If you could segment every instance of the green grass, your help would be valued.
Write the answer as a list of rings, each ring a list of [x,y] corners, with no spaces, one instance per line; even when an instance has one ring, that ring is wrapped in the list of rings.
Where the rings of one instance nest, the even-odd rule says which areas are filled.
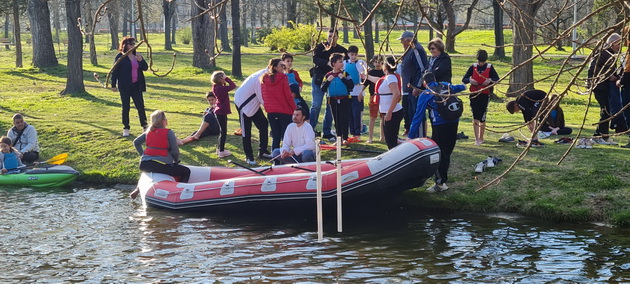
[[[496,184],[480,192],[474,192],[480,185],[490,181],[507,168],[523,150],[512,145],[496,142],[502,133],[487,132],[486,144],[481,147],[474,147],[472,139],[459,141],[453,155],[450,173],[449,191],[443,194],[426,194],[423,187],[407,192],[402,199],[405,204],[418,207],[487,212],[496,211],[508,211],[559,221],[584,222],[588,221],[607,222],[622,226],[630,225],[630,150],[608,146],[601,146],[591,150],[574,149],[562,164],[555,165],[569,146],[555,145],[549,139],[546,148],[532,149],[510,174]],[[97,40],[99,66],[91,66],[86,53],[84,57],[84,75],[87,93],[62,96],[58,93],[64,88],[66,72],[63,50],[59,66],[42,70],[30,67],[14,69],[14,51],[0,50],[0,129],[4,133],[11,125],[10,116],[17,111],[25,114],[28,122],[36,126],[39,131],[42,160],[63,152],[71,153],[67,163],[82,172],[80,180],[92,184],[135,183],[139,173],[137,167],[139,158],[132,145],[132,137],[121,138],[120,107],[119,93],[101,87],[91,76],[95,71],[104,79],[116,53],[108,50],[107,35],[98,35]],[[197,128],[201,120],[200,113],[205,107],[204,93],[210,89],[209,75],[213,70],[202,70],[192,67],[192,46],[180,44],[173,46],[179,53],[174,71],[169,76],[162,78],[147,74],[148,91],[144,94],[148,113],[156,109],[166,110],[170,126],[179,137],[184,137]],[[215,158],[216,138],[190,144],[181,148],[184,163],[194,165],[228,165],[226,160]],[[492,31],[466,31],[458,38],[457,49],[462,55],[473,55],[482,43],[492,44]],[[562,102],[568,124],[576,130],[580,126],[589,97],[572,94]],[[505,110],[503,102],[491,102],[487,119],[489,127],[501,127],[521,122],[521,115],[509,115]],[[163,50],[163,35],[150,35],[154,50],[154,66],[163,72],[170,68],[171,52]],[[243,73],[247,75],[266,66],[267,61],[275,55],[242,55]],[[536,60],[534,67],[536,79],[557,73],[560,57],[552,60]],[[474,172],[474,164],[491,155],[501,157],[504,162],[480,175]],[[453,57],[454,81],[458,81],[473,60],[467,56]],[[239,136],[229,135],[226,148],[234,153],[233,160],[245,160]],[[309,56],[296,56],[294,66],[301,74],[305,82],[310,82],[307,71],[311,65]],[[595,129],[590,125],[598,120],[598,108],[593,100],[584,133],[589,136]],[[472,137],[471,114],[468,106],[458,128]],[[231,56],[223,55],[217,58],[217,66],[230,74]],[[351,147],[374,150],[385,150],[386,146],[379,142],[372,144],[356,144]],[[132,135],[141,133],[135,111],[131,109]],[[269,54],[265,47],[251,46],[242,50],[246,53]],[[493,61],[500,75],[511,69],[509,63]],[[229,117],[228,134],[238,127],[237,114],[233,114]],[[566,87],[572,74],[565,72],[560,77],[560,88]],[[31,48],[24,44],[24,61],[27,65],[31,60]],[[310,84],[306,84],[303,93],[310,105]],[[550,88],[551,79],[537,85],[542,89]],[[508,86],[502,85],[497,87],[498,94],[502,97]],[[399,42],[392,41],[395,52],[402,52]],[[344,158],[354,158],[362,155],[354,153],[344,153]],[[621,136],[618,141],[625,144],[629,140]],[[325,158],[333,158],[334,153],[326,153]],[[523,139],[518,132],[513,132],[514,137]],[[147,57],[145,47],[139,50]],[[569,53],[552,52],[559,55]]]

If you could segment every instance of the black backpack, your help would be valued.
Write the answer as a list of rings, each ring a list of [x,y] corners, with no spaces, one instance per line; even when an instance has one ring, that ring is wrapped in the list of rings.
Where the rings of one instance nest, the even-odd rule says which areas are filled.
[[[434,91],[440,95],[436,94],[434,100],[437,105],[437,111],[441,118],[447,121],[451,121],[456,120],[462,116],[464,108],[463,101],[456,96],[449,96],[450,90],[448,85],[439,84]]]

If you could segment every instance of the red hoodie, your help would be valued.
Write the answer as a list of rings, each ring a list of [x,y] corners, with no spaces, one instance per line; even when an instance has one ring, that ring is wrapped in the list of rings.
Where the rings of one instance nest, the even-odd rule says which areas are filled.
[[[282,73],[275,73],[273,83],[270,76],[265,73],[261,87],[262,89],[262,96],[264,101],[263,105],[267,113],[279,113],[292,115],[296,107],[296,105],[289,88],[288,77]]]

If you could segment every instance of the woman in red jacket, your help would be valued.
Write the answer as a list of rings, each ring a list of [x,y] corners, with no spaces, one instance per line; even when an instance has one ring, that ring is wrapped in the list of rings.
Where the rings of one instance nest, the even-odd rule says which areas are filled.
[[[280,148],[280,142],[284,135],[285,130],[292,121],[292,115],[296,107],[289,87],[288,78],[284,73],[285,65],[280,58],[275,58],[270,60],[267,68],[267,72],[261,77],[261,82],[262,96],[264,101],[263,105],[268,115],[269,123],[271,128],[272,138],[272,149]]]

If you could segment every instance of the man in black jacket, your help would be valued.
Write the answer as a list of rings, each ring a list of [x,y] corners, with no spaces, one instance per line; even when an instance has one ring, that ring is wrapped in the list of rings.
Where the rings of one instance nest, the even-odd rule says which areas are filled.
[[[329,29],[327,41],[317,45],[314,51],[313,60],[314,66],[311,73],[312,79],[312,102],[310,112],[310,123],[314,131],[318,123],[320,111],[324,97],[324,93],[321,89],[321,85],[325,74],[332,70],[332,68],[329,63],[330,55],[334,53],[340,53],[344,54],[344,60],[348,58],[347,53],[347,49],[342,46],[337,44],[338,36],[338,31],[335,29]],[[335,136],[331,134],[332,123],[333,119],[329,108],[326,107],[322,130],[323,132],[323,138],[332,140]]]

